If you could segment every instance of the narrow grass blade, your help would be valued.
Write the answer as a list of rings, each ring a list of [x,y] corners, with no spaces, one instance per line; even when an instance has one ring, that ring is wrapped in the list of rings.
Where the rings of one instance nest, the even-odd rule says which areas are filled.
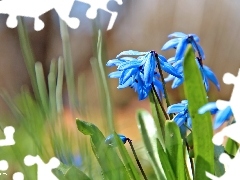
[[[108,179],[111,180],[118,179],[122,179],[126,180],[130,179],[129,175],[124,165],[115,150],[115,149],[105,143],[105,138],[101,131],[94,125],[90,123],[83,121],[81,121],[77,119],[77,122],[76,120],[78,130],[84,134],[85,135],[90,135],[91,139],[91,143],[92,149],[102,169],[103,176]]]
[[[175,122],[173,121],[166,121],[165,126],[165,138],[166,151],[172,168],[175,173],[175,175],[176,179],[181,180],[185,180],[186,178],[185,172],[185,168],[184,166],[185,162],[183,148],[183,144],[179,128]]]
[[[156,143],[157,134],[157,130],[153,119],[150,114],[146,111],[142,110],[140,110],[137,112],[137,116],[138,126],[140,130],[143,140],[146,149],[151,161],[152,166],[154,169],[156,175],[159,180],[165,179],[165,177],[162,169],[161,164],[157,150]]]
[[[102,96],[102,102],[104,109],[105,114],[106,116],[108,128],[108,133],[112,132],[114,130],[114,126],[112,105],[110,97],[109,87],[108,86],[107,77],[103,63],[104,64],[105,64],[103,60],[104,56],[103,54],[104,50],[103,45],[103,40],[101,31],[99,29],[98,33],[97,52],[97,60],[99,71],[101,86]]]
[[[63,111],[63,103],[62,96],[63,80],[64,72],[63,59],[60,57],[58,61],[58,72],[57,79],[56,94],[56,100],[57,110],[58,114],[61,114]]]
[[[73,110],[74,113],[76,106],[76,101],[75,96],[76,98],[76,93],[74,75],[73,63],[71,51],[69,35],[68,28],[67,24],[62,20],[60,18],[60,32],[62,40],[63,50],[63,54],[65,65],[65,71],[68,94],[70,108]]]
[[[56,95],[56,69],[57,71],[56,66],[56,61],[52,60],[51,63],[50,67],[50,71],[48,75],[48,79],[49,95],[49,106],[51,114],[51,116],[52,120],[56,118],[57,116],[57,112]]]
[[[27,68],[28,73],[30,77],[31,82],[34,93],[37,100],[40,100],[40,97],[37,84],[35,70],[34,68],[35,60],[31,47],[30,42],[26,28],[26,27],[23,22],[23,18],[21,17],[19,17],[18,20],[18,28],[17,26],[19,38],[20,44],[24,59],[25,64]]]
[[[35,65],[36,77],[38,89],[40,97],[41,106],[46,117],[49,113],[49,107],[48,94],[45,80],[44,75],[42,64],[39,62],[38,61]]]
[[[189,46],[184,59],[184,79],[185,77],[184,86],[184,90],[186,97],[188,101],[188,108],[190,115],[192,119],[192,125],[193,141],[194,149],[195,171],[195,175],[194,180],[201,180],[208,179],[205,174],[206,171],[213,174],[214,172],[214,147],[212,141],[213,133],[211,117],[209,112],[202,115],[198,114],[198,109],[207,103],[207,96],[206,91],[204,87],[202,78],[198,67],[196,63],[194,52],[192,48]]]

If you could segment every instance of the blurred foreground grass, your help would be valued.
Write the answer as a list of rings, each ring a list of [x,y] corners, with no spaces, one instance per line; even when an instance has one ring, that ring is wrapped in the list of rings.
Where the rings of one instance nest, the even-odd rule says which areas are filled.
[[[37,178],[37,165],[28,167],[22,162],[26,155],[40,156],[46,164],[55,155],[62,163],[58,170],[54,171],[60,179],[83,179],[88,177],[95,180],[102,179],[102,173],[99,165],[93,156],[88,137],[82,135],[77,129],[75,122],[77,117],[96,124],[101,130],[106,135],[118,129],[115,125],[110,95],[105,72],[105,62],[104,41],[100,32],[95,29],[96,35],[95,42],[96,46],[95,51],[95,56],[91,60],[92,69],[97,87],[97,92],[100,98],[95,101],[99,103],[99,111],[88,106],[85,85],[85,75],[80,73],[77,77],[74,77],[72,57],[67,25],[62,21],[60,21],[60,29],[63,47],[63,57],[56,58],[51,61],[50,70],[45,78],[43,67],[40,62],[36,62],[32,51],[26,28],[21,18],[19,18],[18,32],[22,51],[31,82],[32,87],[23,86],[19,93],[16,97],[12,97],[6,90],[1,90],[1,96],[8,106],[14,118],[5,119],[7,117],[1,117],[0,127],[2,132],[5,126],[13,126],[15,129],[14,137],[16,144],[12,146],[1,147],[0,159],[7,159],[10,168],[5,172],[9,175],[5,179],[10,179],[15,172],[23,172],[25,179],[33,180]],[[140,157],[149,177],[153,174],[151,168],[148,172],[149,163],[141,145],[136,144],[137,151],[140,153]],[[63,90],[64,80],[66,79],[68,103],[63,103]],[[4,138],[3,132],[0,138]]]

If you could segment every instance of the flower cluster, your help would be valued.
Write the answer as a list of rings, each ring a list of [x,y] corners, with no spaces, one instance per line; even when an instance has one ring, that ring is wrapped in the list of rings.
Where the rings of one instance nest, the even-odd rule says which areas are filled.
[[[182,100],[181,103],[174,104],[168,107],[167,113],[169,114],[173,113],[177,113],[177,114],[173,119],[180,128],[185,122],[186,124],[190,129],[191,127],[191,120],[190,116],[188,112],[188,101],[186,100]]]
[[[198,36],[194,34],[186,34],[179,32],[175,32],[167,36],[171,39],[164,44],[161,50],[167,50],[172,48],[176,49],[175,56],[167,60],[164,56],[158,54],[154,51],[142,52],[130,50],[121,52],[116,58],[108,61],[106,66],[117,66],[117,71],[110,73],[109,76],[111,78],[118,78],[119,82],[118,89],[129,87],[133,88],[138,94],[139,100],[142,100],[146,98],[153,87],[157,88],[160,92],[160,94],[164,95],[164,90],[163,83],[158,79],[161,77],[165,83],[166,82],[173,81],[172,88],[175,88],[179,86],[184,82],[183,65],[183,61],[186,49],[188,44],[190,44],[197,55],[195,59],[202,76],[203,82],[207,92],[209,89],[209,80],[216,86],[219,91],[220,86],[216,76],[210,68],[203,64],[203,60],[205,59],[205,55],[202,47],[200,46],[199,41],[200,41]],[[176,114],[173,119],[177,124],[180,128],[184,123],[191,129],[191,119],[188,112],[188,101],[184,99],[181,103],[175,104],[168,107],[167,114]],[[226,110],[228,112],[215,110],[216,118],[214,129],[218,127],[223,123],[226,118],[229,118],[231,112]],[[161,70],[165,71],[169,75],[164,79],[162,76]],[[212,106],[209,108],[204,108],[204,111],[211,110]],[[217,118],[223,114],[225,115],[221,118]],[[157,66],[160,71],[157,71]]]
[[[111,78],[119,78],[119,84],[118,88],[120,89],[124,88],[129,87],[133,88],[138,94],[139,100],[145,99],[148,95],[153,85],[163,94],[164,94],[162,82],[159,80],[160,74],[156,70],[157,64],[160,64],[160,68],[164,71],[170,74],[175,77],[181,78],[181,74],[177,73],[176,69],[169,64],[164,56],[158,54],[154,51],[142,52],[130,50],[128,51],[124,51],[115,57],[116,59],[109,60],[106,65],[111,67],[112,66],[117,66],[117,71],[110,73],[109,76]]]
[[[175,88],[179,86],[183,83],[184,79],[183,74],[183,63],[184,53],[186,49],[188,44],[191,44],[194,50],[198,53],[198,57],[196,57],[196,62],[202,75],[204,86],[205,84],[206,91],[210,90],[209,89],[209,84],[208,79],[213,82],[213,84],[218,88],[216,89],[220,90],[220,86],[216,76],[210,68],[204,65],[203,66],[202,60],[204,60],[205,56],[204,52],[202,48],[199,44],[199,37],[194,34],[191,34],[187,35],[183,33],[179,32],[174,32],[176,33],[173,33],[168,36],[170,38],[175,37],[177,37],[168,41],[163,45],[162,50],[167,50],[172,48],[176,48],[176,52],[175,57],[169,58],[168,62],[172,64],[172,66],[176,68],[178,73],[181,75],[181,78],[175,77],[171,75],[170,75],[166,78],[165,79],[166,82],[173,80],[172,87],[173,88]]]

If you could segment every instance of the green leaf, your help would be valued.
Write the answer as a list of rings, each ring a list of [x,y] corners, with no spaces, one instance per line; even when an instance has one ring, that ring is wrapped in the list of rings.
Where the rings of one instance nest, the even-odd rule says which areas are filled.
[[[153,166],[157,179],[165,179],[165,175],[164,175],[163,171],[159,157],[156,145],[157,133],[156,127],[153,119],[149,113],[147,111],[143,110],[139,110],[137,113],[138,126],[140,130],[143,140],[146,149],[150,158],[152,166]]]
[[[37,84],[40,97],[40,102],[43,110],[45,114],[45,116],[47,116],[49,112],[49,105],[48,98],[49,100],[46,84],[43,70],[42,63],[40,62],[36,62],[35,64],[35,68]]]
[[[176,178],[175,176],[169,160],[167,155],[162,146],[159,140],[157,138],[157,144],[158,154],[163,168],[165,175],[167,179],[168,180],[175,180]]]
[[[57,175],[60,180],[79,180],[77,179],[86,180],[91,180],[88,176],[79,169],[77,167],[73,166],[69,166],[61,163],[59,167],[58,166],[57,170],[61,171],[61,174],[57,174],[55,170],[55,175]]]
[[[78,130],[84,134],[86,135],[90,135],[91,139],[90,140],[93,152],[94,152],[95,156],[99,163],[102,169],[103,176],[108,179],[110,180],[117,179],[122,179],[126,180],[130,179],[128,172],[125,167],[123,163],[116,152],[115,149],[105,143],[105,138],[101,131],[93,124],[77,119],[76,121]]]
[[[170,120],[165,122],[165,140],[166,150],[168,157],[170,163],[173,171],[175,174],[176,179],[181,180],[185,180],[186,174],[185,176],[184,162],[185,164],[183,148],[183,143],[180,132],[179,128],[175,122]]]
[[[212,142],[212,138],[213,134],[211,117],[209,112],[202,115],[198,114],[198,109],[207,103],[207,96],[206,91],[204,87],[202,78],[198,67],[196,63],[194,52],[192,48],[188,46],[188,49],[184,59],[184,79],[185,77],[184,85],[184,89],[186,97],[188,101],[188,108],[190,115],[192,119],[192,129],[193,137],[195,168],[195,175],[194,180],[201,180],[208,179],[205,174],[206,171],[213,174],[214,172],[214,147]]]

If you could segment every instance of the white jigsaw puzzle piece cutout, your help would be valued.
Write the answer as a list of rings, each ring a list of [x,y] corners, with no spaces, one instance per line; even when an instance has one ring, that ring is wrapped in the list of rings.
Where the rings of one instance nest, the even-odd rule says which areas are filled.
[[[13,180],[24,180],[24,176],[21,172],[17,172],[13,174]]]
[[[0,160],[0,171],[6,171],[7,170],[9,166],[8,167],[8,162],[5,160]]]
[[[13,137],[15,130],[12,126],[8,126],[4,128],[4,131],[5,139],[0,139],[0,147],[3,146],[7,146],[14,145],[15,143],[15,141]]]
[[[224,137],[228,137],[232,139],[240,144],[240,113],[239,109],[240,105],[240,68],[237,76],[232,75],[234,74],[229,73],[225,73],[223,77],[223,80],[225,84],[232,84],[234,85],[232,93],[229,101],[218,100],[216,103],[218,109],[223,109],[230,105],[231,108],[236,122],[224,128],[219,132],[214,135],[212,140],[214,144],[219,145],[223,144],[224,138]],[[240,150],[239,148],[234,158],[232,160],[226,153],[222,153],[219,158],[219,161],[225,166],[225,170],[226,170],[225,174],[220,177],[217,177],[207,172],[206,171],[206,176],[213,180],[235,180],[239,179],[240,175],[239,167],[240,165]]]
[[[80,23],[79,19],[69,17],[70,12],[72,8],[73,4],[75,0],[24,0],[18,1],[20,0],[4,0],[0,1],[0,14],[8,14],[9,16],[6,23],[8,27],[12,28],[16,27],[18,23],[17,18],[17,16],[21,16],[34,18],[34,29],[37,31],[42,30],[44,27],[44,22],[38,18],[40,17],[40,16],[49,11],[53,9],[55,9],[61,19],[66,22],[68,26],[74,29],[78,27]]]
[[[85,3],[90,5],[91,6],[88,10],[86,14],[86,16],[90,19],[95,19],[97,16],[97,10],[100,9],[101,9],[111,14],[111,16],[107,29],[108,30],[112,29],[113,26],[118,14],[117,12],[110,11],[107,7],[107,5],[109,1],[110,0],[77,0],[77,1]],[[114,0],[120,5],[124,4],[123,3],[122,0]]]
[[[75,0],[20,0],[2,0],[0,3],[0,14],[8,14],[9,16],[6,23],[9,28],[13,28],[17,27],[18,23],[17,16],[20,16],[34,18],[34,30],[38,31],[42,30],[45,26],[43,21],[39,17],[49,11],[55,9],[60,18],[65,21],[67,25],[73,29],[79,28],[80,23],[80,19],[73,17],[69,17],[71,11]],[[117,12],[110,11],[107,7],[109,0],[76,0],[90,5],[90,7],[85,15],[90,19],[96,18],[98,9],[101,9],[111,14],[110,22],[109,23],[107,29],[108,30],[112,29],[113,26],[118,14]],[[123,4],[122,0],[115,0],[119,5]]]
[[[58,180],[58,178],[52,173],[52,169],[56,168],[60,165],[60,161],[55,157],[51,158],[49,162],[46,165],[38,155],[36,156],[27,155],[24,159],[24,163],[28,166],[33,166],[31,165],[37,164],[38,168],[37,173],[37,179],[40,180],[47,180],[45,179],[54,180]]]

